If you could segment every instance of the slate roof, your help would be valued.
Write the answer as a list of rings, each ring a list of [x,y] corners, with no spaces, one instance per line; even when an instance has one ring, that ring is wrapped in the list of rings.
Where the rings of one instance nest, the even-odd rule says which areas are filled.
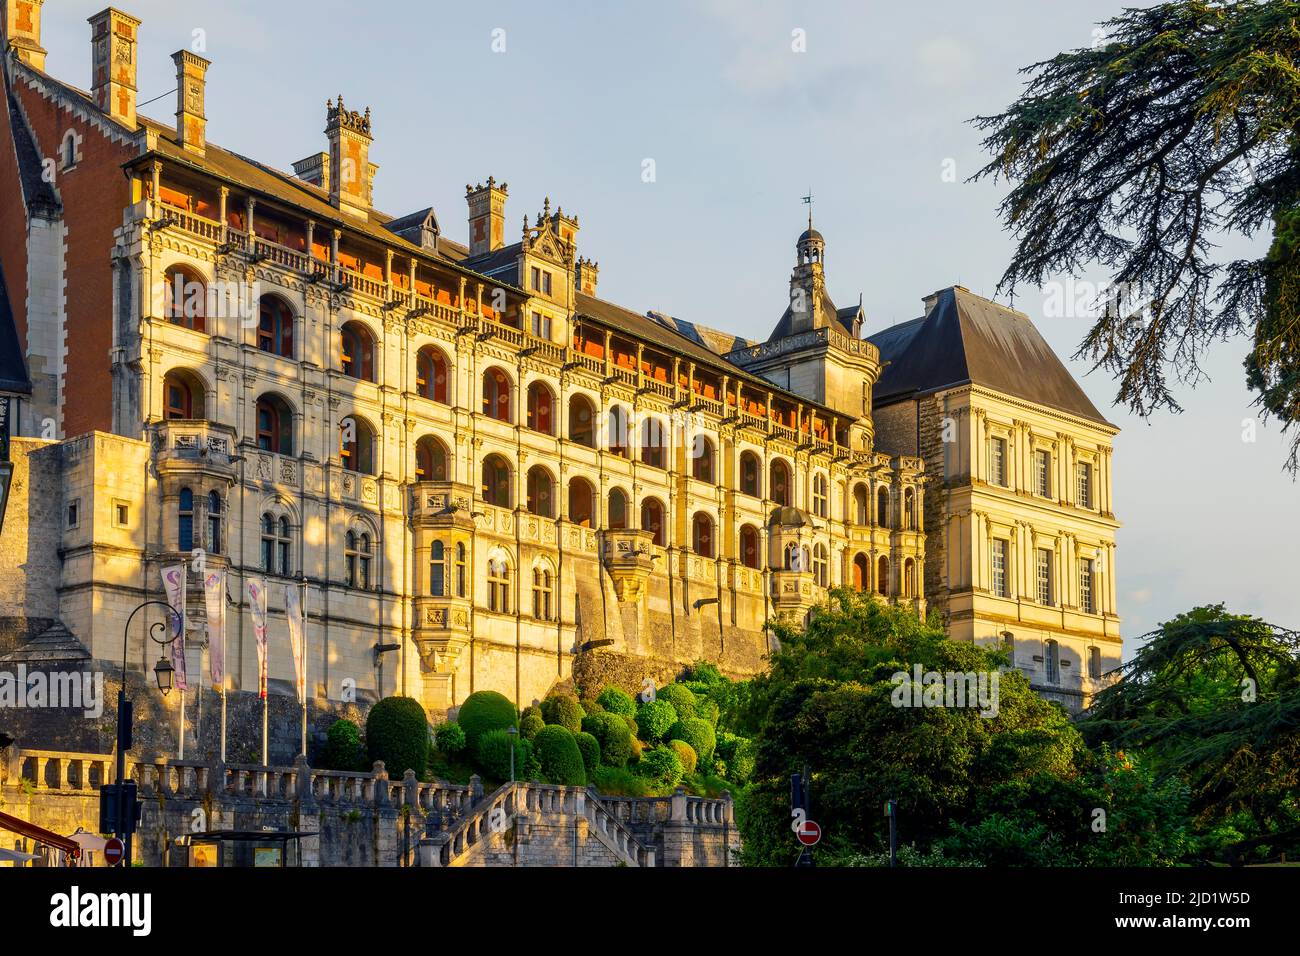
[[[8,115],[15,148],[20,182],[26,202],[30,211],[56,211],[61,208],[61,203],[52,185],[43,175],[41,158],[29,129],[12,94],[8,94]]]
[[[0,392],[30,394],[31,386],[18,336],[2,267],[0,269]]]
[[[852,315],[856,314],[856,306],[851,309],[840,310],[835,305],[823,287],[821,298],[821,308],[824,314],[834,317],[834,321],[839,327],[839,331],[853,338]],[[793,314],[793,304],[787,306],[777,325],[769,336],[767,341],[774,341],[792,334]]]
[[[928,315],[868,337],[880,350],[882,361],[888,362],[873,392],[877,405],[911,397],[917,394],[967,384],[975,384],[1113,428],[1093,404],[1026,315],[956,286],[940,291]]]

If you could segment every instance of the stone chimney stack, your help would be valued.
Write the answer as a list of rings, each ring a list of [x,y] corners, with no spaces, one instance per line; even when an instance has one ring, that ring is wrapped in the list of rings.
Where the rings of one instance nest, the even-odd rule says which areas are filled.
[[[45,67],[46,51],[41,45],[41,10],[44,0],[5,0],[4,15],[4,37],[6,42],[0,50],[11,48],[16,51],[19,60],[35,68],[43,71]]]
[[[327,126],[325,131],[329,142],[329,167],[328,178],[331,201],[337,208],[354,215],[365,215],[372,204],[372,188],[375,166],[369,162],[368,152],[373,139],[369,107],[364,114],[346,109],[341,93],[336,104],[332,101],[327,102]]]
[[[200,155],[204,154],[206,142],[205,90],[206,86],[206,74],[210,61],[187,50],[181,50],[172,55],[177,69],[177,99],[176,124],[177,142],[185,149]]]
[[[137,124],[136,108],[137,98],[138,31],[141,21],[110,6],[89,19],[92,32],[92,100],[107,114],[129,128],[135,128]]]
[[[504,182],[498,185],[493,177],[489,176],[486,185],[466,186],[466,196],[468,208],[470,255],[475,256],[502,248],[504,244],[504,208],[508,193],[508,185]]]
[[[585,257],[579,257],[576,264],[575,279],[575,285],[578,292],[590,296],[596,296],[598,276],[598,264]]]

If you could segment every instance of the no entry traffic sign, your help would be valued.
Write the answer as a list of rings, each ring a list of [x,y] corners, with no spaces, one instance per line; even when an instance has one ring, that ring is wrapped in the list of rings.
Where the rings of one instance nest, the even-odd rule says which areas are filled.
[[[810,847],[818,843],[821,837],[822,833],[820,825],[811,820],[804,820],[797,832],[797,837],[801,844]]]
[[[118,865],[123,859],[125,850],[122,841],[116,837],[111,837],[105,843],[103,851],[105,862],[110,867]]]

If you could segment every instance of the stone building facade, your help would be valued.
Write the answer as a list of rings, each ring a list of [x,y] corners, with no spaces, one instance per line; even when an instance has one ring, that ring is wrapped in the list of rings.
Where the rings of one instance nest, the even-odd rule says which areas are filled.
[[[135,112],[141,22],[111,7],[91,19],[93,88],[87,94],[44,73],[39,0],[6,0],[5,115],[0,132],[0,187],[5,225],[0,257],[14,329],[33,388],[20,405],[17,429],[53,476],[34,489],[22,534],[57,542],[58,568],[32,586],[95,659],[118,659],[129,612],[161,594],[160,569],[182,562],[189,567],[190,674],[204,672],[205,613],[194,560],[228,571],[227,677],[232,689],[256,690],[259,670],[245,583],[267,582],[272,689],[293,687],[284,609],[287,589],[300,591],[307,612],[307,687],[317,701],[407,693],[441,714],[476,690],[495,689],[525,704],[570,676],[575,655],[593,647],[680,664],[706,658],[739,675],[762,667],[771,617],[806,614],[833,586],[852,586],[923,609],[927,488],[923,452],[884,452],[878,443],[870,396],[881,369],[878,347],[861,337],[861,308],[837,309],[826,290],[825,241],[811,226],[797,239],[788,306],[767,342],[749,342],[661,314],[631,311],[597,297],[598,265],[578,252],[579,218],[548,202],[507,242],[505,182],[466,187],[468,245],[449,239],[432,207],[394,218],[373,208],[372,117],[333,100],[326,105],[325,149],[293,164],[294,176],[222,149],[205,138],[206,59],[178,51],[176,124],[161,124]],[[156,655],[141,629],[127,636],[129,663],[147,669]],[[33,631],[21,601],[5,601],[10,633]],[[5,551],[18,556],[30,545],[5,529]]]

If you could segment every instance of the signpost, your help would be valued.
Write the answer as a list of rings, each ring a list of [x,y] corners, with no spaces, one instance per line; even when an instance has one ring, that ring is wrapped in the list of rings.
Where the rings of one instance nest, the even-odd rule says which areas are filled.
[[[106,841],[103,851],[104,858],[107,865],[111,867],[119,865],[123,859],[125,854],[125,850],[123,842],[115,836]]]
[[[805,819],[802,823],[796,835],[800,843],[807,847],[811,847],[816,845],[820,841],[822,833],[820,825],[813,821]]]

